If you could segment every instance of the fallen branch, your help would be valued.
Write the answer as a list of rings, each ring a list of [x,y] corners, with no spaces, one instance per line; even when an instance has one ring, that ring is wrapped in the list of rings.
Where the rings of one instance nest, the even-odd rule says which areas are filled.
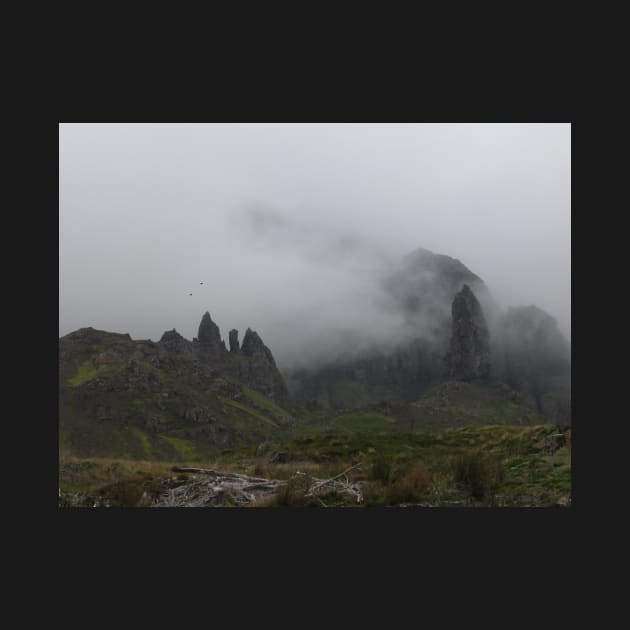
[[[207,469],[175,466],[170,469],[174,472],[185,472],[197,474],[203,474],[216,477],[227,478],[231,478],[254,482],[265,482],[270,480],[258,477],[254,477],[236,473],[216,471],[211,469]]]
[[[313,486],[310,490],[308,494],[310,494],[321,487],[325,485],[329,484],[334,481],[345,475],[352,470],[357,468],[361,466],[361,462],[349,468],[338,475],[329,479],[321,481]],[[348,483],[344,485],[349,485]]]
[[[174,466],[171,470],[175,472],[189,473],[211,477],[207,482],[197,476],[190,481],[167,489],[155,506],[174,507],[206,507],[216,505],[224,505],[226,498],[238,505],[250,505],[260,496],[274,494],[290,482],[286,480],[276,480],[208,469],[191,467]],[[358,503],[363,501],[360,483],[350,483],[346,474],[360,467],[360,463],[352,466],[338,475],[322,480],[305,473],[296,472],[295,476],[304,480],[308,489],[307,496],[313,496],[325,487],[333,487],[335,491],[348,493],[356,497]],[[322,505],[326,505],[320,498],[316,497]]]

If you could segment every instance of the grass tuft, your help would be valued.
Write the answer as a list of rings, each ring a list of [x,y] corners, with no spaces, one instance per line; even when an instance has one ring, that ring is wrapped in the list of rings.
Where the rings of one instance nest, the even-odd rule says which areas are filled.
[[[500,457],[496,454],[488,454],[476,451],[465,453],[454,457],[452,461],[453,478],[456,483],[461,484],[476,500],[492,501],[493,497],[504,478],[504,468]]]

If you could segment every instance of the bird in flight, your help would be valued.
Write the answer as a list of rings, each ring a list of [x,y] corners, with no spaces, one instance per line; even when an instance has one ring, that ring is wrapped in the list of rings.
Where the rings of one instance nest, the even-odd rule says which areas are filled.
[[[203,285],[205,283],[201,282],[200,281],[200,285]]]

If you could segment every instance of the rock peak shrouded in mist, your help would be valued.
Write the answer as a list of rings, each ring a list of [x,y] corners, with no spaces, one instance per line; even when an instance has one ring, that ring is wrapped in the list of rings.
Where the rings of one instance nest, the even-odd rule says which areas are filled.
[[[272,354],[268,347],[264,344],[258,333],[248,328],[246,331],[241,349],[242,354],[249,356],[264,355],[269,363],[275,367],[276,364]]]
[[[558,328],[556,319],[535,305],[509,308],[498,320],[496,330],[496,343],[501,351],[495,354],[499,377],[509,385],[530,395],[538,411],[554,422],[570,423],[571,415],[571,345]]]
[[[440,381],[444,374],[443,356],[447,353],[451,337],[452,305],[455,297],[465,284],[476,293],[485,313],[494,311],[493,299],[484,281],[460,261],[447,255],[436,254],[424,248],[418,248],[410,253],[386,264],[380,273],[373,275],[371,289],[364,283],[365,293],[370,291],[374,298],[371,302],[364,299],[362,311],[344,328],[334,329],[334,319],[327,332],[318,338],[310,337],[308,350],[318,353],[317,361],[311,359],[311,366],[304,360],[300,369],[285,368],[291,392],[299,399],[308,401],[319,400],[335,408],[352,406],[357,401],[377,402],[378,397],[415,401],[431,386]],[[349,311],[341,307],[353,296],[342,296],[337,323],[345,323]]]
[[[286,401],[288,397],[288,392],[285,383],[278,370],[273,356],[270,350],[263,342],[260,336],[249,328],[247,328],[241,348],[240,354],[249,358],[248,363],[243,366],[242,376],[255,388],[276,400]]]
[[[449,317],[452,300],[463,284],[467,284],[476,294],[485,311],[493,311],[495,306],[489,291],[483,280],[460,261],[447,255],[434,253],[424,248],[418,248],[402,258],[395,268],[384,280],[383,287],[405,318],[410,327],[418,329],[423,328],[425,333],[436,329],[436,322]]]
[[[479,302],[468,285],[464,284],[462,289],[455,297],[452,304],[452,333],[449,351],[447,355],[448,373],[449,378],[465,381],[488,378],[490,370],[490,351],[488,327]]]
[[[249,328],[247,328],[245,335],[243,339],[242,351],[244,355],[250,356],[256,352],[262,350],[264,346],[260,337],[257,333]]]

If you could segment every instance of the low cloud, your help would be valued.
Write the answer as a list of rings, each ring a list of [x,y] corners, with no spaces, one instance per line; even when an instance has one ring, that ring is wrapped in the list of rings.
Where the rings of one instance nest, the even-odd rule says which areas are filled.
[[[570,125],[296,125],[173,125],[61,124],[60,135],[60,335],[86,325],[157,340],[165,330],[175,327],[189,339],[196,335],[201,315],[208,309],[225,337],[231,328],[257,330],[282,367],[315,363],[370,344],[388,349],[413,334],[434,335],[421,317],[411,322],[387,284],[404,255],[420,247],[456,258],[483,279],[501,307],[536,304],[554,316],[565,335],[570,335]]]

